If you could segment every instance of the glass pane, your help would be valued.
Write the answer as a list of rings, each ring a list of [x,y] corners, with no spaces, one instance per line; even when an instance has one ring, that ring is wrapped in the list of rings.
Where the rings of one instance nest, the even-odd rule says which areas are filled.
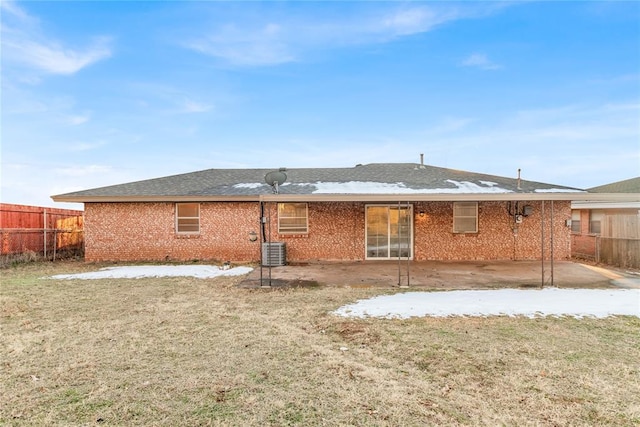
[[[581,230],[581,224],[580,220],[572,220],[571,225],[571,231],[575,233],[579,233]]]
[[[367,257],[376,258],[387,258],[389,241],[388,236],[388,207],[367,207]]]
[[[278,216],[279,232],[284,233],[308,233],[308,228],[307,207],[306,203],[280,203],[278,206]]]
[[[411,255],[411,209],[404,207],[400,208],[391,206],[372,206],[367,208],[367,258],[387,258],[408,257]]]
[[[454,216],[476,216],[476,202],[455,202],[454,205]]]
[[[405,208],[390,207],[390,246],[389,257],[408,257],[410,253],[410,243],[411,241],[409,217],[409,209]]]
[[[476,218],[455,218],[455,225],[454,232],[476,232]]]
[[[199,232],[199,218],[178,218],[178,232]]]
[[[178,217],[198,217],[199,215],[199,205],[196,203],[186,203],[184,204],[179,204],[177,205],[178,211]]]

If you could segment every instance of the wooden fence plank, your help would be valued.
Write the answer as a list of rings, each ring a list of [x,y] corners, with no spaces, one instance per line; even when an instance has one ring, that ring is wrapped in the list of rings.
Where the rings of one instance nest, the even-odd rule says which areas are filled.
[[[640,239],[632,239],[610,238],[601,236],[597,240],[597,261],[605,264],[614,265],[626,268],[640,268]]]

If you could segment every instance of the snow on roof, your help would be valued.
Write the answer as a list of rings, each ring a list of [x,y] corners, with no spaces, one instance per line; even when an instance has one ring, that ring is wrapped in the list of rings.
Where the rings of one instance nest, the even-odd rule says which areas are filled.
[[[318,181],[314,183],[285,183],[280,186],[281,188],[290,187],[306,187],[315,188],[310,192],[313,194],[470,194],[475,193],[480,194],[511,193],[512,191],[499,187],[497,183],[489,181],[480,181],[481,185],[468,181],[457,181],[448,179],[444,181],[456,186],[453,188],[419,188],[409,187],[403,182],[388,183],[384,182],[360,181],[338,182],[326,182]],[[256,183],[240,183],[233,186],[235,188],[247,188],[252,189],[259,188],[266,184]]]
[[[534,192],[537,193],[587,193],[583,190],[572,189],[562,188],[550,188],[546,189],[535,189]]]

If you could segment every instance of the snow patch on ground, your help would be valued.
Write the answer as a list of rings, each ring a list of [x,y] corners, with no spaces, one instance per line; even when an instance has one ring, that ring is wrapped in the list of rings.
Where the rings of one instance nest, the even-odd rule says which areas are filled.
[[[332,313],[345,317],[365,318],[369,317],[390,318],[468,316],[489,316],[496,315],[537,317],[552,316],[595,317],[600,318],[617,315],[627,315],[640,317],[640,289],[613,289],[609,290],[548,288],[540,290],[525,290],[511,289],[428,292],[411,292],[380,296],[343,306]]]
[[[50,276],[53,279],[81,279],[85,280],[94,279],[147,278],[168,277],[193,277],[202,279],[223,276],[235,276],[247,274],[253,270],[252,268],[243,266],[226,269],[210,265],[142,265],[138,266],[129,266],[107,267],[95,272],[91,272],[74,274],[66,274]]]
[[[503,289],[499,290],[473,290],[426,292],[410,292],[379,296],[344,306],[333,312],[337,316],[365,318],[369,317],[392,318],[466,316],[488,316],[497,315],[537,317],[552,316],[595,317],[600,318],[618,315],[627,315],[640,317],[640,289],[569,289],[547,288],[540,290]],[[178,277],[213,278],[223,276],[236,276],[248,274],[253,268],[243,266],[228,268],[209,265],[140,265],[108,267],[92,272],[49,276],[53,279],[114,279]]]

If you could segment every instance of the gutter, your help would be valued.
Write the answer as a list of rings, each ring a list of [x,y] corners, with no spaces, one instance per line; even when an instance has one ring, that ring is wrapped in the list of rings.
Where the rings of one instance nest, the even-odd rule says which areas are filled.
[[[640,193],[598,193],[576,192],[525,193],[466,193],[380,194],[273,194],[230,196],[219,195],[213,196],[165,196],[70,196],[60,195],[51,197],[56,202],[91,203],[182,202],[396,202],[400,200],[406,202],[433,201],[560,201],[583,202],[640,202]]]

